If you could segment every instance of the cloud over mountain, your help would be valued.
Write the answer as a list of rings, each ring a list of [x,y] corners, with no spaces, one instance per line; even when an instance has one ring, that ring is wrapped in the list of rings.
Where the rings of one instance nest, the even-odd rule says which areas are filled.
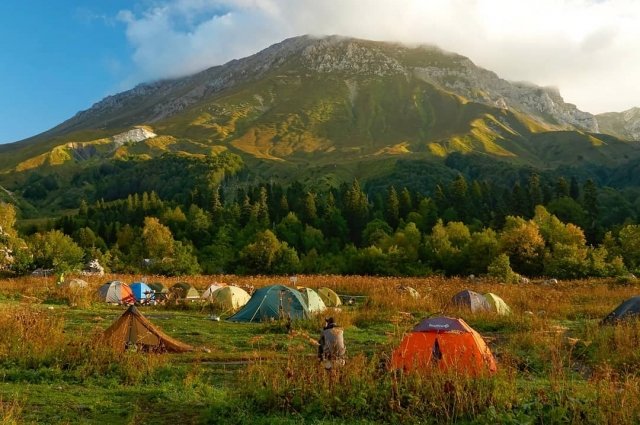
[[[252,53],[284,38],[301,34],[338,34],[370,39],[433,44],[470,57],[477,63],[511,80],[527,80],[538,84],[558,86],[566,99],[591,112],[626,109],[640,103],[640,86],[630,83],[640,71],[640,3],[633,0],[543,0],[513,2],[508,0],[323,0],[167,0],[140,4],[130,10],[121,10],[118,17],[126,26],[126,35],[133,49],[133,60],[137,67],[130,83],[153,79],[181,76]]]

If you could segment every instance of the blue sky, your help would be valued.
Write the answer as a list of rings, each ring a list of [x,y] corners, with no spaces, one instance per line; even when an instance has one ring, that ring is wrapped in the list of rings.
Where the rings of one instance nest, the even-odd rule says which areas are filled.
[[[31,136],[54,126],[108,94],[118,90],[131,65],[131,49],[127,41],[124,23],[115,20],[117,11],[126,7],[131,2],[111,0],[106,1],[50,0],[2,0],[0,4],[0,88],[0,143],[14,141]]]
[[[640,24],[640,0],[241,0],[1,0],[0,9],[0,143],[16,141],[49,129],[106,96],[132,87],[141,82],[185,75],[253,53],[285,38],[303,34],[338,34],[378,40],[433,44],[469,57],[476,63],[507,79],[558,87],[566,100],[589,112],[622,111],[640,104]]]

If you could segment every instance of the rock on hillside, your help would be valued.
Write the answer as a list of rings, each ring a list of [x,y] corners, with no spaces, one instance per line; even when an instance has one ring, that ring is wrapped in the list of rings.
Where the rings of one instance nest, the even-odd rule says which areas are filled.
[[[137,127],[130,130],[113,136],[112,141],[117,145],[121,145],[128,142],[138,142],[146,140],[151,138],[156,137],[156,134],[144,127]]]

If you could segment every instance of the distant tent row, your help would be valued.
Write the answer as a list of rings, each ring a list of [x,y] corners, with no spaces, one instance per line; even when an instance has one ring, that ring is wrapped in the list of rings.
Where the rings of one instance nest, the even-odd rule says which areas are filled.
[[[201,297],[197,289],[185,282],[178,282],[170,288],[165,287],[162,283],[156,282],[147,284],[143,282],[135,282],[130,285],[119,281],[111,281],[101,286],[98,291],[101,300],[109,303],[122,304],[144,303],[153,300],[158,301],[163,300],[170,296],[176,299],[189,300],[195,300],[206,299],[215,302],[228,309],[237,309],[246,303],[251,296],[240,288],[223,284],[212,284]],[[70,287],[86,287],[86,282],[75,279],[66,284]]]

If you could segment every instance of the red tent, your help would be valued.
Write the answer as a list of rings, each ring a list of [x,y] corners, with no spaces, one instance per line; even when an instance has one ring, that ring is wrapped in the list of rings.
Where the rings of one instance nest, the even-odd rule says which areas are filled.
[[[427,371],[435,367],[441,370],[453,370],[473,375],[488,372],[492,373],[496,371],[496,365],[495,360],[490,350],[480,335],[461,319],[445,317],[436,317],[423,320],[410,333],[405,336],[400,345],[392,354],[391,364],[392,368],[408,370],[418,369]]]

